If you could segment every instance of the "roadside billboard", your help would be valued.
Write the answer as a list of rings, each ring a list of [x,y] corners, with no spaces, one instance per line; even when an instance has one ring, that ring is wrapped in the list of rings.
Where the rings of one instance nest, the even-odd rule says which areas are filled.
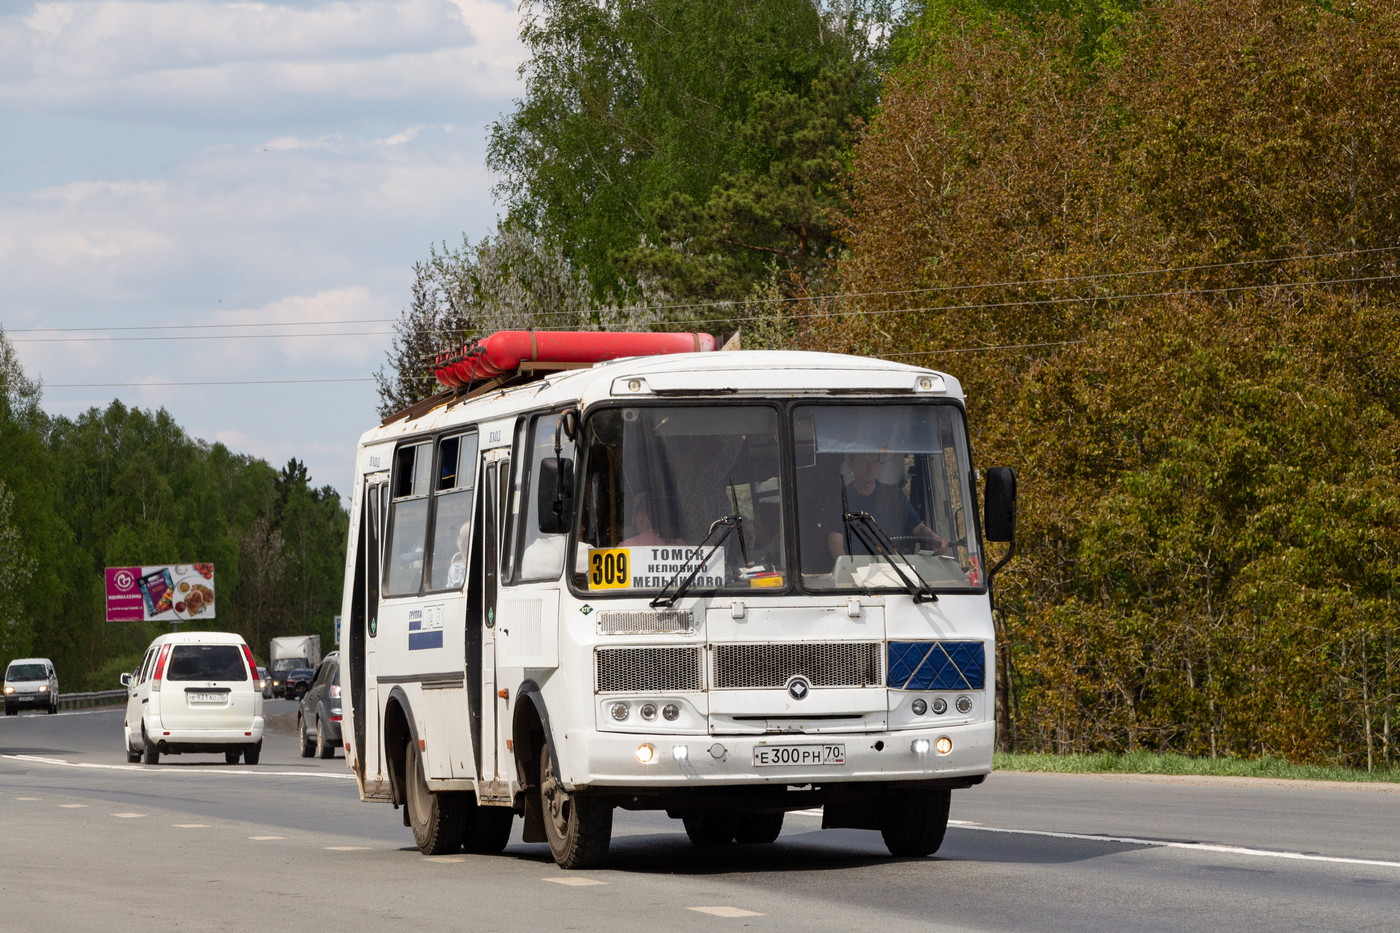
[[[215,598],[214,565],[206,563],[105,568],[107,621],[162,621],[176,623],[192,619],[206,620],[215,618]]]

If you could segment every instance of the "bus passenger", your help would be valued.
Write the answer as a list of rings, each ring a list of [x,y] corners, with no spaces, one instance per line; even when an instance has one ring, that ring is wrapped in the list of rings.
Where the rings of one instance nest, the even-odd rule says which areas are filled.
[[[663,538],[653,525],[647,494],[640,494],[635,497],[632,515],[633,521],[633,534],[619,542],[619,547],[650,546],[665,546],[682,544],[679,540]]]

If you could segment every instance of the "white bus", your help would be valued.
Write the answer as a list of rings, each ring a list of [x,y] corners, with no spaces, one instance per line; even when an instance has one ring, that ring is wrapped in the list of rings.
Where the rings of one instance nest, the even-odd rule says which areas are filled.
[[[772,842],[788,811],[822,807],[824,827],[876,829],[896,856],[923,856],[938,850],[946,828],[951,790],[979,784],[991,770],[995,733],[991,578],[1014,548],[1015,476],[1009,469],[986,470],[984,517],[978,511],[961,385],[948,374],[878,359],[805,352],[715,351],[708,335],[502,332],[438,359],[438,379],[454,387],[396,415],[362,437],[357,454],[343,608],[345,744],[362,800],[393,803],[424,854],[501,851],[519,814],[524,842],[545,842],[564,869],[598,865],[607,854],[615,808],[666,811],[698,846]],[[989,568],[982,538],[1007,544]]]

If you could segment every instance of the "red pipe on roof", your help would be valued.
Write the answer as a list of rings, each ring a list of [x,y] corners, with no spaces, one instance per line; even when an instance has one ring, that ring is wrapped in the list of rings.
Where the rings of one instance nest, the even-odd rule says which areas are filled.
[[[522,362],[591,363],[626,357],[716,350],[716,341],[712,335],[697,333],[526,331],[502,331],[473,341],[456,350],[439,354],[434,362],[434,372],[441,384],[451,387],[481,382],[518,369]]]

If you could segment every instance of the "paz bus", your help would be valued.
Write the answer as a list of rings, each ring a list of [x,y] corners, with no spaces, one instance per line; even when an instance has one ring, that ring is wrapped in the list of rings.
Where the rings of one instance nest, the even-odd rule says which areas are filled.
[[[777,839],[787,812],[821,807],[822,826],[876,830],[895,856],[931,855],[943,842],[952,790],[973,787],[990,774],[995,734],[992,578],[1014,551],[1015,477],[1011,469],[987,469],[980,513],[961,387],[949,374],[890,361],[824,353],[719,349],[709,334],[506,331],[436,356],[434,368],[444,389],[362,435],[356,459],[343,605],[345,745],[362,800],[393,804],[423,853],[498,852],[508,844],[517,815],[523,842],[545,842],[563,869],[594,867],[606,859],[615,809],[665,811],[696,845],[763,844]],[[1005,543],[991,562],[983,541]]]

